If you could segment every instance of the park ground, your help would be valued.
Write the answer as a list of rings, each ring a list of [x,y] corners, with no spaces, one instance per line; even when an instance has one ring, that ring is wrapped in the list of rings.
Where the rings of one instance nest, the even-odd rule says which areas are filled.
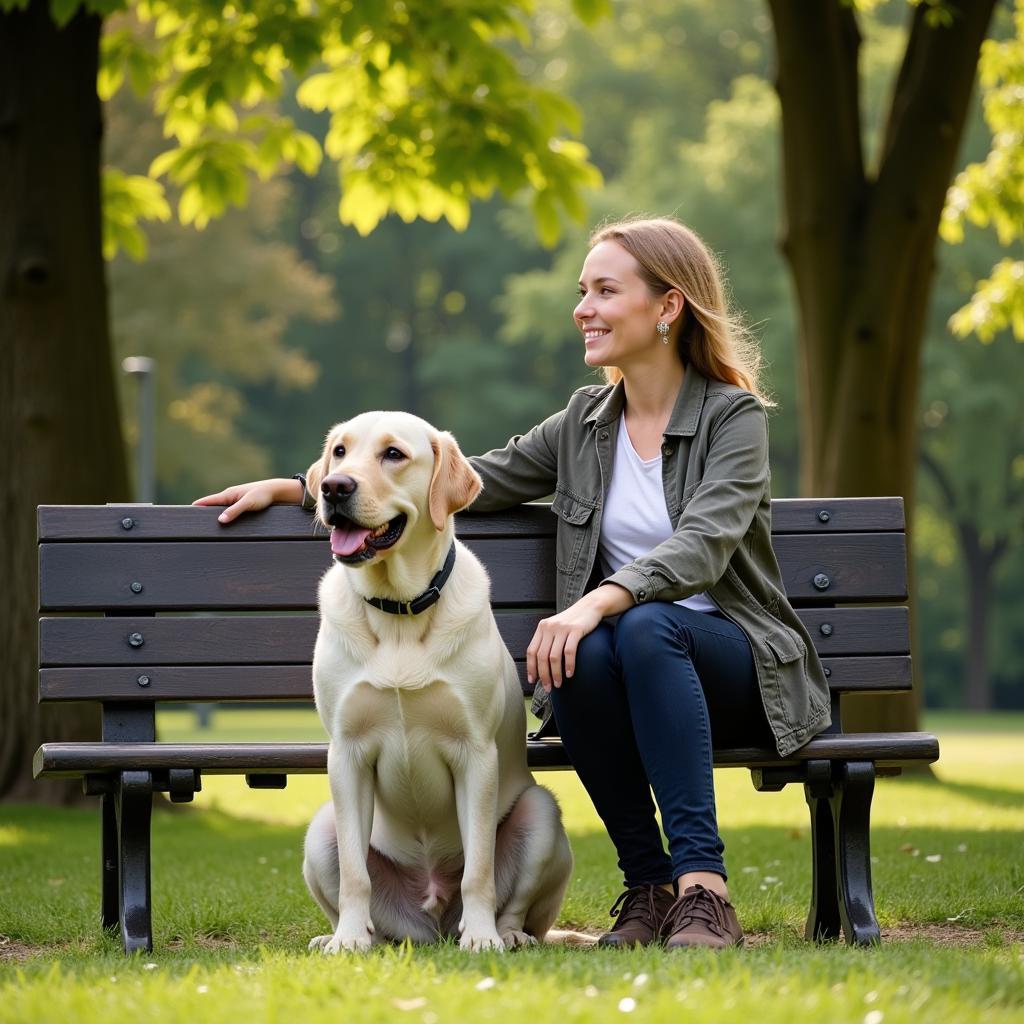
[[[942,755],[934,776],[879,780],[876,789],[872,831],[873,879],[884,945],[873,949],[806,945],[801,936],[810,883],[807,813],[798,786],[776,794],[756,794],[745,771],[722,771],[716,776],[733,898],[749,936],[748,947],[719,954],[550,948],[474,956],[452,947],[379,949],[367,956],[328,960],[306,953],[307,938],[326,929],[300,879],[303,826],[327,793],[324,777],[292,777],[285,791],[248,791],[240,778],[207,778],[193,806],[155,813],[153,867],[155,952],[125,959],[115,938],[98,934],[98,833],[96,808],[0,807],[0,1022],[145,1020],[155,1022],[399,1021],[411,1024],[524,1019],[536,1024],[618,1020],[755,1020],[769,1024],[806,1017],[827,1023],[888,1024],[915,1021],[1024,1021],[1024,715],[974,716],[931,714],[924,726],[940,735]],[[560,798],[577,861],[560,925],[597,934],[618,891],[612,850],[574,775],[550,772],[540,777]],[[306,711],[218,712],[204,739],[320,738],[316,721]],[[193,715],[179,710],[161,717],[161,735],[168,740],[197,736]]]

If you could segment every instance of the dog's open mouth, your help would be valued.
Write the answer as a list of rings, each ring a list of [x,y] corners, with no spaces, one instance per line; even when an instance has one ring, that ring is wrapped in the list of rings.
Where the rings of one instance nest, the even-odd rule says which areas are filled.
[[[337,560],[347,563],[356,563],[373,558],[377,553],[394,545],[401,536],[407,521],[406,515],[402,514],[372,530],[336,513],[329,521],[332,528],[331,537],[331,550]]]

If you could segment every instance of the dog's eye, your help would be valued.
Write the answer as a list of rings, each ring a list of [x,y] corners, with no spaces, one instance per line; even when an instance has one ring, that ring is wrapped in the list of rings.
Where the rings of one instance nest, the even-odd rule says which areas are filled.
[[[339,458],[343,458],[346,452],[344,445],[338,445],[334,448],[333,453],[334,457]]]
[[[405,453],[394,447],[388,447],[384,453],[384,458],[390,461],[401,461],[405,459]]]

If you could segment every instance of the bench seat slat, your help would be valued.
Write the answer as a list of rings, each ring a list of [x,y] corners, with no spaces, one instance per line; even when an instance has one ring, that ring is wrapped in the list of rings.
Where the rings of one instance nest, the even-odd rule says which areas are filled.
[[[118,544],[88,543],[41,544],[40,549],[40,600],[42,610],[158,610],[251,609],[308,610],[315,606],[317,581],[331,563],[325,539],[312,544],[277,541],[196,544],[184,542]],[[775,547],[788,595],[791,599],[817,602],[902,600],[906,597],[905,538],[900,534],[835,534],[825,547],[817,537],[792,534],[776,537]],[[554,548],[551,539],[522,538],[514,542],[489,539],[468,541],[470,546],[486,566],[491,576],[492,603],[521,606],[549,605],[554,591]],[[823,574],[829,581],[826,590],[816,587],[813,580]],[[131,588],[133,583],[142,585],[136,593]]]
[[[258,700],[313,700],[310,664],[287,665],[162,666],[158,665],[70,667],[41,669],[40,674],[40,699],[45,702],[93,700],[163,702]],[[911,685],[910,659],[906,656],[886,657],[826,658],[823,663],[830,673],[829,684],[835,692],[877,692],[907,690]],[[525,679],[525,661],[516,662],[525,695],[533,691]]]
[[[101,617],[55,617],[40,619],[40,667],[120,665],[141,666],[204,664],[295,664],[311,659],[319,618],[314,614],[268,615],[227,616]],[[907,612],[905,607],[808,609],[799,612],[821,656],[865,655],[909,654]],[[498,613],[497,618],[500,633],[513,656],[522,658],[539,620],[547,611]],[[820,631],[823,625],[831,630],[827,636]]]
[[[182,539],[209,540],[281,539],[300,540],[310,537],[314,527],[310,515],[293,506],[275,506],[259,514],[246,516],[226,528],[217,522],[218,508],[121,504],[102,506],[40,506],[38,513],[39,541],[114,540],[136,541]],[[807,532],[814,533],[897,531],[904,530],[904,510],[902,497],[816,499],[782,498],[772,501],[773,533]],[[547,503],[534,503],[508,513],[464,514],[457,516],[458,535],[503,537],[546,532],[553,535],[555,524]],[[130,530],[121,524],[130,518]],[[829,514],[826,520],[819,518],[821,512]]]
[[[33,764],[35,777],[74,777],[89,773],[134,770],[194,769],[209,774],[285,773],[310,774],[326,772],[327,743],[240,743],[233,744],[109,743],[44,743],[36,752]],[[744,748],[715,751],[715,764],[719,767],[753,767],[797,764],[810,759],[872,760],[880,767],[932,762],[938,757],[938,740],[928,733],[859,733],[817,736],[788,758],[781,758],[771,749]],[[557,740],[529,741],[531,765],[539,768],[569,767],[561,743]]]

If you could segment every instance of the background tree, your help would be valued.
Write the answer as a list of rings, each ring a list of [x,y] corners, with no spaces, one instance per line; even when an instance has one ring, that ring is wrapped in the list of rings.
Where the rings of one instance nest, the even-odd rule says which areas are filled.
[[[921,352],[934,273],[937,230],[967,114],[980,50],[996,0],[971,0],[957,5],[915,4],[878,151],[870,162],[865,155],[858,57],[862,39],[855,7],[837,1],[808,5],[795,0],[769,0],[777,46],[777,87],[781,103],[785,225],[781,244],[793,277],[798,309],[801,429],[801,488],[804,493],[847,495],[904,495],[909,516],[914,507]],[[913,728],[917,718],[914,695],[881,703],[869,698],[852,703],[851,726]]]

